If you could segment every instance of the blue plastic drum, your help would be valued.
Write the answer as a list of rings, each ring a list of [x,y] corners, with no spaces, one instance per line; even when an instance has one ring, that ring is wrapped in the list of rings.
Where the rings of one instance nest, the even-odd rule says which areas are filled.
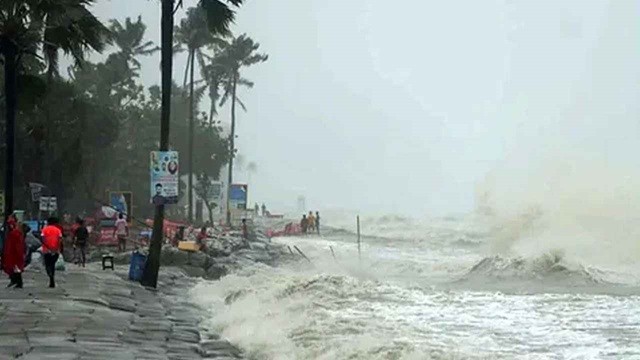
[[[129,273],[129,279],[133,281],[141,281],[143,273],[147,257],[148,256],[144,255],[137,251],[132,253],[131,257]]]

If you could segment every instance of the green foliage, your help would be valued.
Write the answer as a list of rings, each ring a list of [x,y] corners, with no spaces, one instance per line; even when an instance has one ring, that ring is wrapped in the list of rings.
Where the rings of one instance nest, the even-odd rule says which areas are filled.
[[[140,78],[140,58],[156,51],[157,47],[144,36],[146,27],[139,18],[135,22],[128,18],[123,22],[111,21],[108,30],[114,46],[104,61],[96,63],[81,61],[68,69],[69,78],[57,76],[57,66],[52,73],[53,63],[43,61],[44,57],[25,54],[18,79],[18,90],[16,183],[22,190],[16,191],[16,207],[30,210],[32,205],[28,197],[28,182],[38,182],[47,185],[59,198],[61,207],[70,212],[93,209],[96,200],[104,201],[109,190],[133,191],[134,195],[134,216],[151,217],[153,209],[149,202],[149,151],[157,150],[160,131],[161,93],[159,86],[143,87]],[[211,123],[203,112],[196,115],[194,165],[194,171],[215,179],[228,158],[227,140],[217,122]],[[183,89],[175,86],[172,104],[170,147],[180,152],[182,160],[186,161],[188,130],[187,112],[188,100],[183,95]],[[198,86],[195,90],[196,105],[206,94],[206,86]],[[4,116],[4,103],[0,103],[0,110]],[[3,10],[6,4],[3,0],[0,5]],[[0,90],[0,100],[5,96]]]
[[[240,69],[244,67],[248,67],[268,60],[268,55],[257,52],[260,46],[259,44],[245,34],[232,39],[231,43],[226,44],[213,60],[210,69],[217,68],[225,69],[220,79],[223,90],[223,94],[220,100],[220,106],[224,105],[232,96],[246,112],[246,107],[234,92],[234,81],[238,85],[242,85],[251,88],[254,84],[250,81],[240,76]]]
[[[201,199],[207,208],[209,216],[209,222],[214,224],[213,214],[213,210],[220,205],[213,201],[215,195],[214,192],[214,185],[211,178],[204,172],[197,177],[197,181],[194,187],[194,191],[197,197]]]
[[[55,74],[58,70],[58,56],[60,51],[73,57],[78,64],[83,63],[85,54],[89,50],[102,51],[110,40],[110,34],[108,30],[87,8],[93,4],[94,0],[2,0],[0,4],[0,54],[9,46],[16,46],[21,57],[44,58],[50,74]]]
[[[243,2],[243,0],[229,0],[225,1],[215,0],[200,0],[199,7],[203,9],[206,15],[208,25],[212,33],[220,35],[229,35],[230,33],[229,28],[235,18],[235,14],[229,4],[236,7],[240,6]]]

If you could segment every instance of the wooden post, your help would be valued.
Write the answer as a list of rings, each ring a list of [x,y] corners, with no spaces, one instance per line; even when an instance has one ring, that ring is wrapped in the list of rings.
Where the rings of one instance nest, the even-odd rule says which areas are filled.
[[[294,249],[304,258],[310,263],[311,263],[311,261],[299,248],[295,245],[294,244]]]
[[[358,214],[357,219],[357,238],[358,250],[359,260],[361,260],[361,245],[360,226],[360,219]]]
[[[330,248],[332,256],[334,259],[335,260],[337,261],[334,251],[331,245]]]

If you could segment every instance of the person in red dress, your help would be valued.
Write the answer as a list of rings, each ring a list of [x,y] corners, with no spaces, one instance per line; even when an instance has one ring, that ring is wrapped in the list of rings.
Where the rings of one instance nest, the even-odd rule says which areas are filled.
[[[22,272],[24,271],[25,263],[25,254],[26,250],[25,245],[25,238],[15,217],[12,215],[7,221],[7,226],[8,232],[5,241],[2,257],[2,270],[9,276],[10,280],[9,288],[15,285],[16,288],[23,288]]]

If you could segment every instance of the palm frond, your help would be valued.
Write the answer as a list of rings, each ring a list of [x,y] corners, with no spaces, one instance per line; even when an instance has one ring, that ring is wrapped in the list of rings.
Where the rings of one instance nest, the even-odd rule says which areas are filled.
[[[77,0],[70,1],[65,2],[67,6],[56,6],[51,12],[47,14],[44,29],[43,39],[48,48],[46,51],[50,54],[55,51],[61,50],[66,54],[71,55],[78,65],[83,62],[85,52],[90,49],[99,52],[103,51],[107,43],[111,42],[111,32],[87,9],[84,6],[87,1]],[[53,57],[49,56],[52,61],[50,64],[55,64]]]
[[[206,15],[208,26],[212,33],[218,35],[230,35],[230,25],[235,21],[235,13],[227,3],[229,3],[233,6],[238,7],[242,4],[243,0],[229,0],[225,2],[218,0],[200,0],[199,6],[203,9]]]
[[[225,90],[223,94],[220,99],[219,104],[220,107],[224,106],[230,97],[232,92],[232,89],[229,87],[225,87]]]
[[[236,101],[240,106],[243,110],[245,112],[247,112],[247,108],[243,102],[240,98],[236,96],[235,101],[236,99]]]
[[[254,84],[255,83],[245,78],[240,78],[238,81],[238,85],[242,85],[245,86],[249,88],[253,88]]]

